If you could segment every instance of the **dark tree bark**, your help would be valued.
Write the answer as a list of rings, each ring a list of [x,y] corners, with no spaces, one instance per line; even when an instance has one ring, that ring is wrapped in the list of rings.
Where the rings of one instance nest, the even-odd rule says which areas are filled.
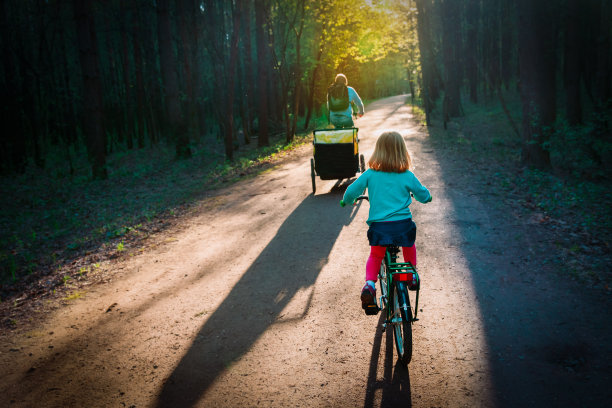
[[[582,36],[583,29],[580,10],[581,4],[581,0],[568,0],[567,5],[567,11],[565,17],[565,37],[564,80],[566,99],[566,114],[568,122],[572,127],[582,122],[581,84],[583,61],[582,49],[584,46],[584,39]]]
[[[529,0],[519,0],[519,23],[521,28],[519,32],[520,84],[523,117],[522,122],[523,145],[522,158],[525,164],[540,168],[546,168],[550,166],[550,155],[547,147],[552,133],[556,113],[555,106],[556,91],[555,86],[555,50],[554,37],[556,24],[553,11],[549,3]]]
[[[202,46],[202,20],[200,5],[200,1],[190,1],[188,10],[190,10],[188,19],[190,28],[190,40],[192,44],[191,49],[191,58],[193,66],[194,108],[193,116],[194,134],[200,135],[205,124],[204,115],[200,114],[203,110],[203,96],[204,92],[203,85],[203,77],[202,72],[205,66],[200,57],[201,54],[200,49]]]
[[[4,86],[0,87],[1,103],[0,118],[8,131],[7,144],[6,148],[1,150],[2,161],[0,167],[5,172],[24,172],[26,165],[26,148],[23,125],[20,112],[21,108],[19,85],[20,80],[16,66],[16,61],[15,56],[11,49],[10,44],[11,34],[7,19],[7,12],[8,2],[3,2],[0,5],[0,23],[2,62],[3,72],[5,76]]]
[[[268,109],[268,94],[267,90],[269,73],[268,72],[268,65],[267,40],[268,41],[266,15],[267,0],[255,0],[255,7],[256,31],[258,71],[258,147],[269,146]]]
[[[240,30],[240,9],[236,7],[233,11],[233,24],[230,48],[230,54],[229,65],[227,68],[227,91],[228,95],[226,99],[225,114],[224,112],[223,119],[225,122],[224,129],[225,133],[224,138],[226,156],[229,160],[233,160],[234,140],[234,109],[235,81],[237,68],[238,42]]]
[[[431,111],[432,113],[435,98],[434,95],[434,79],[435,65],[431,38],[430,33],[430,17],[429,15],[431,8],[430,0],[415,0],[417,8],[417,31],[418,35],[421,64],[421,69],[423,85],[422,89],[426,121],[427,126],[431,126]]]
[[[88,152],[92,166],[92,175],[94,179],[107,179],[106,158],[106,141],[103,123],[103,108],[96,34],[92,9],[92,0],[73,0],[73,7],[83,83],[83,117],[81,121],[87,145]]]
[[[187,158],[191,156],[188,134],[185,128],[180,104],[178,78],[176,58],[174,54],[172,38],[171,22],[169,6],[169,0],[157,0],[158,34],[160,61],[166,108],[166,129],[174,140],[176,148],[176,154],[177,158]]]
[[[500,50],[499,46],[500,42],[499,12],[499,0],[489,0],[484,2],[483,11],[484,29],[483,42],[483,65],[487,78],[488,91],[489,95],[494,94],[499,87],[500,81]]]
[[[469,0],[466,10],[466,37],[465,48],[466,74],[469,86],[470,101],[477,104],[478,98],[478,31],[480,15],[480,2],[477,0]]]
[[[609,0],[600,0],[599,9],[599,28],[595,45],[597,62],[596,66],[595,85],[595,94],[596,102],[602,107],[606,106],[612,103],[609,99],[612,97],[611,82],[612,63],[611,34],[610,20],[612,19],[612,5]]]
[[[298,2],[299,12],[299,28],[295,29],[294,30],[296,38],[296,60],[294,74],[294,87],[293,94],[294,98],[293,105],[293,115],[291,127],[287,135],[287,142],[293,140],[296,130],[298,113],[300,109],[301,93],[301,78],[302,74],[301,59],[301,39],[304,27],[305,0],[301,0]]]
[[[323,46],[325,38],[324,33],[321,33],[314,37],[318,37],[320,39],[316,43],[318,44],[314,66],[308,87],[307,111],[304,123],[304,129],[308,129],[311,117],[314,110],[315,101],[315,97],[316,83],[320,69],[322,55],[323,53]]]
[[[461,77],[461,65],[458,52],[461,49],[460,14],[459,0],[445,0],[442,4],[443,23],[443,49],[444,71],[444,86],[445,92],[443,105],[444,107],[444,121],[445,125],[451,117],[463,116],[463,109],[461,103],[460,93]]]
[[[254,72],[251,43],[252,39],[251,32],[251,20],[252,0],[244,0],[239,2],[239,5],[242,9],[241,15],[242,15],[244,38],[243,44],[244,50],[244,58],[242,59],[244,70],[244,79],[246,83],[243,88],[245,92],[242,96],[243,116],[242,121],[243,125],[244,139],[244,144],[250,144],[250,138],[252,130],[252,123],[253,119],[252,114],[253,106],[256,105],[254,97],[255,96],[254,77],[253,72]]]
[[[129,23],[129,17],[124,3],[122,2],[120,6],[120,27],[122,42],[122,52],[121,54],[123,81],[125,89],[125,101],[124,106],[126,110],[124,115],[126,123],[124,127],[126,134],[127,149],[133,149],[134,115],[134,108],[132,86],[130,71],[129,45],[128,32],[126,25],[126,19]]]
[[[514,10],[514,2],[506,1],[501,0],[501,14],[500,18],[501,30],[501,72],[502,80],[505,90],[509,88],[513,76],[516,68],[515,59],[515,54],[513,51],[515,48],[514,33],[514,25],[511,21],[515,21]]]
[[[192,46],[192,41],[193,37],[189,31],[192,27],[190,16],[194,13],[193,6],[194,0],[177,0],[176,7],[177,13],[178,29],[182,48],[183,88],[183,93],[185,97],[183,103],[183,111],[186,112],[185,123],[186,131],[187,135],[192,134],[197,128],[197,108],[195,103],[194,82],[194,62]]]
[[[136,100],[135,114],[137,130],[137,143],[139,148],[144,148],[145,144],[146,111],[145,100],[145,94],[142,51],[142,40],[143,36],[141,30],[139,10],[134,10],[132,16],[133,44],[133,53],[134,53]]]

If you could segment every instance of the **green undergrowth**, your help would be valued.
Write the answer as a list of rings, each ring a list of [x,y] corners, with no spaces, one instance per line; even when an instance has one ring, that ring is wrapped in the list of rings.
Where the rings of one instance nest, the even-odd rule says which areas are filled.
[[[612,272],[609,267],[612,260],[610,249],[612,245],[612,183],[609,177],[600,177],[606,173],[601,167],[588,173],[599,177],[587,177],[580,169],[587,165],[593,166],[590,158],[580,153],[575,146],[564,145],[564,141],[587,130],[574,130],[575,134],[556,135],[560,138],[550,144],[553,167],[547,171],[525,167],[521,161],[522,141],[513,129],[505,112],[496,100],[489,103],[464,105],[465,116],[451,120],[445,130],[442,121],[435,120],[429,132],[434,147],[439,146],[445,153],[443,160],[463,160],[467,170],[464,176],[473,180],[485,189],[487,195],[492,196],[494,200],[524,214],[525,219],[535,220],[548,231],[558,249],[558,253],[550,253],[547,262],[571,266],[557,269],[567,271],[575,278],[608,287],[612,282]],[[509,97],[506,102],[515,124],[520,128],[520,109],[520,100]],[[567,156],[564,150],[570,148],[575,156],[571,158],[574,164],[568,167],[568,161],[559,159]],[[424,121],[423,111],[416,108],[415,113]],[[564,130],[561,125],[559,132]],[[439,116],[439,111],[433,116]]]
[[[71,177],[65,167],[50,164],[44,171],[31,166],[25,174],[0,179],[0,188],[2,192],[0,218],[0,295],[5,299],[7,290],[15,290],[14,284],[27,277],[37,278],[49,274],[78,259],[103,247],[116,253],[124,252],[135,238],[163,228],[165,218],[177,215],[183,207],[201,198],[206,192],[263,170],[284,154],[309,141],[312,133],[306,133],[297,136],[291,144],[285,144],[282,136],[272,137],[270,146],[256,149],[257,139],[236,149],[234,161],[226,161],[221,143],[215,139],[191,146],[193,155],[189,160],[175,160],[174,146],[164,144],[137,150],[120,150],[107,157],[108,179],[92,181],[85,175],[88,168],[83,151],[73,163],[76,171]]]

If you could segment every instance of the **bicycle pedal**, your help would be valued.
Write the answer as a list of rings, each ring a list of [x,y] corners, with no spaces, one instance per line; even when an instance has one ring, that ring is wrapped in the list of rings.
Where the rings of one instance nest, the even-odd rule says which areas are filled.
[[[380,310],[377,305],[369,305],[364,309],[366,315],[376,315]]]

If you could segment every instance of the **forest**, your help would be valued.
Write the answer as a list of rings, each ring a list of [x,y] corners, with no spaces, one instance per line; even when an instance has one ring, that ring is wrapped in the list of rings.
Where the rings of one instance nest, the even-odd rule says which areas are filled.
[[[40,269],[57,268],[72,250],[87,250],[124,235],[177,203],[160,200],[154,205],[144,206],[144,190],[159,167],[159,151],[172,157],[163,166],[192,168],[221,163],[223,167],[240,161],[239,151],[246,145],[258,152],[275,145],[287,146],[316,127],[326,125],[326,91],[336,73],[342,72],[366,102],[400,93],[410,95],[408,101],[423,112],[424,125],[433,127],[438,119],[444,128],[455,119],[466,116],[464,106],[497,102],[504,111],[507,127],[520,142],[520,161],[526,166],[559,175],[601,182],[610,181],[612,134],[612,3],[606,0],[349,0],[5,0],[0,7],[0,45],[3,57],[0,72],[4,142],[1,153],[0,280],[5,288]],[[134,186],[120,201],[99,212],[95,207],[121,183]],[[136,200],[142,205],[130,211],[124,207]],[[124,167],[137,159],[140,167]]]

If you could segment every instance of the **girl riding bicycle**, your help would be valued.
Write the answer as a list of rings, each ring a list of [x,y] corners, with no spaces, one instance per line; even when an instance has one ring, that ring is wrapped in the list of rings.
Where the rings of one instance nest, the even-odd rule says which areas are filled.
[[[415,245],[416,229],[409,207],[412,201],[411,193],[418,202],[427,203],[432,200],[432,196],[411,171],[412,163],[402,136],[398,132],[390,131],[382,134],[378,139],[373,153],[368,163],[369,169],[347,188],[343,198],[344,202],[353,203],[367,187],[370,205],[368,221],[369,228],[367,234],[371,250],[366,266],[366,283],[361,292],[362,309],[366,310],[370,306],[376,304],[376,295],[375,282],[388,245],[401,246],[405,262],[410,262],[415,268],[417,262]]]

